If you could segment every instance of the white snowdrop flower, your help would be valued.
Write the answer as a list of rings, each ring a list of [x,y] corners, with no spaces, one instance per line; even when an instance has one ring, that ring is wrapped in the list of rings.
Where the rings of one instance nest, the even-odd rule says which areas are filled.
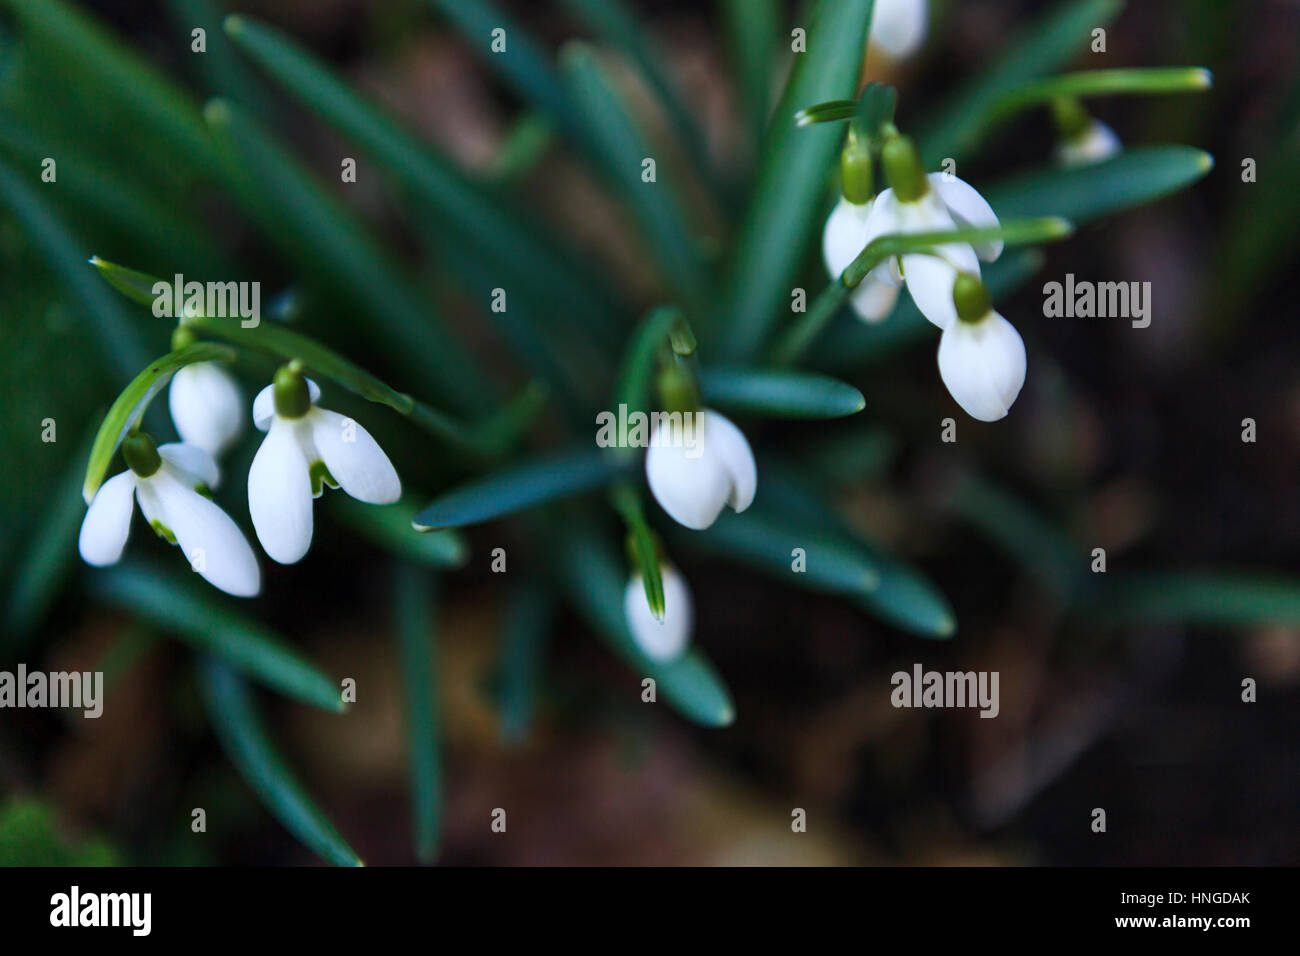
[[[963,274],[956,283],[955,297],[958,318],[942,333],[938,351],[938,363],[941,377],[952,396],[967,413],[977,420],[993,422],[1006,416],[1024,384],[1027,361],[1023,340],[1014,327],[991,307],[987,291],[978,278]]]
[[[682,654],[689,643],[693,628],[693,605],[690,591],[681,575],[672,567],[662,566],[661,573],[664,596],[664,620],[658,620],[651,611],[645,593],[641,573],[634,574],[629,581],[624,595],[624,612],[629,629],[639,649],[652,660],[664,662],[673,660]]]
[[[232,375],[218,362],[198,362],[179,369],[172,378],[169,390],[169,407],[173,422],[183,442],[201,447],[215,457],[225,451],[241,432],[244,422],[243,399],[238,386]]]
[[[866,218],[863,245],[885,234],[943,231],[966,227],[997,227],[998,219],[988,202],[971,185],[947,173],[924,174],[914,144],[905,136],[893,136],[882,149],[882,162],[891,185],[877,196]],[[889,276],[895,281],[902,280],[917,307],[927,319],[943,330],[954,322],[953,285],[959,273],[979,274],[979,260],[993,261],[1002,253],[1003,241],[995,240],[975,244],[951,243],[934,247],[933,253],[912,253],[887,260]],[[865,277],[859,287],[871,282],[876,287],[863,294],[875,297],[885,296],[878,284],[890,281],[881,264]]]
[[[104,482],[92,500],[80,530],[79,549],[84,561],[97,567],[117,563],[127,542],[133,510],[132,494],[155,532],[182,549],[193,569],[217,588],[236,596],[251,597],[260,591],[260,569],[252,548],[235,523],[216,503],[195,489],[215,483],[218,467],[206,450],[183,442],[157,446],[146,434],[129,433],[121,447],[129,469]]]
[[[1084,129],[1076,135],[1060,142],[1056,149],[1056,158],[1060,164],[1068,167],[1087,165],[1100,162],[1113,156],[1121,151],[1122,145],[1116,133],[1107,125],[1096,119],[1090,119]]]
[[[906,59],[914,54],[924,42],[928,18],[928,0],[875,0],[869,34],[869,45],[877,48],[894,60]]]
[[[262,390],[253,403],[253,418],[257,429],[268,432],[250,467],[248,483],[249,509],[257,536],[267,554],[281,564],[294,564],[307,553],[313,532],[312,499],[321,495],[325,484],[342,489],[353,498],[372,504],[395,503],[401,496],[401,481],[386,454],[363,427],[338,413],[315,406],[321,391],[292,363],[277,371],[274,384]]]
[[[646,458],[646,473],[649,486],[660,506],[677,522],[689,528],[700,530],[711,527],[726,504],[738,513],[744,511],[753,501],[757,485],[756,465],[750,447],[742,432],[729,420],[714,410],[702,409],[695,412],[675,413],[661,417],[652,434]]]
[[[859,204],[842,197],[827,219],[823,235],[823,257],[831,279],[837,279],[868,243],[867,222],[875,200]],[[888,263],[883,263],[875,267],[852,291],[850,302],[858,316],[869,322],[879,322],[890,315],[896,305],[900,284],[894,277]]]

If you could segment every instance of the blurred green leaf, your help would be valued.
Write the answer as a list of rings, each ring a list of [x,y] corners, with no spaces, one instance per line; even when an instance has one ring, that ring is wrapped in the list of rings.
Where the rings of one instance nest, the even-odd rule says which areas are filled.
[[[89,587],[95,599],[130,611],[199,650],[210,652],[273,690],[303,702],[334,712],[344,711],[339,685],[258,621],[233,609],[226,600],[216,598],[204,585],[201,589],[175,575],[162,575],[130,562],[91,575]]]
[[[423,534],[412,533],[412,520],[419,506],[409,497],[391,505],[373,505],[358,501],[346,495],[328,495],[327,500],[331,513],[342,523],[385,551],[412,562],[432,568],[458,568],[464,566],[469,556],[468,545],[463,536],[453,529]]]
[[[640,677],[654,679],[657,695],[690,721],[709,727],[729,726],[735,719],[734,705],[728,690],[700,650],[694,648],[668,663],[653,661],[639,649],[626,624],[623,603],[627,577],[613,550],[589,529],[574,525],[566,525],[555,544],[557,570],[573,604],[596,634]]]
[[[1109,587],[1102,590],[1087,609],[1107,619],[1145,623],[1168,622],[1231,627],[1269,624],[1300,625],[1300,582],[1266,573],[1174,572],[1130,572],[1113,578],[1108,574]]]
[[[234,360],[236,354],[226,346],[213,343],[197,342],[162,356],[147,365],[118,396],[103,419],[91,448],[82,489],[83,500],[87,505],[93,499],[122,440],[132,428],[137,427],[149,403],[166,385],[177,370],[191,364],[212,361],[229,362]]]
[[[108,841],[97,838],[88,838],[77,841],[66,839],[57,826],[55,808],[37,800],[14,797],[0,811],[0,867],[95,867],[116,866],[121,862],[119,853]]]
[[[657,540],[646,521],[641,495],[629,482],[621,482],[614,487],[612,498],[615,507],[622,516],[629,532],[629,550],[633,565],[639,569],[648,606],[655,618],[662,622],[665,614],[665,599]]]
[[[732,64],[733,84],[745,116],[750,141],[755,149],[761,140],[772,110],[773,78],[781,36],[781,18],[778,4],[773,0],[720,0],[720,14],[728,42],[728,51]]]
[[[702,370],[700,376],[701,393],[706,403],[723,409],[775,418],[808,419],[837,418],[857,413],[866,406],[861,391],[846,383],[817,373],[755,369],[735,369],[711,367]]]
[[[513,467],[446,493],[417,514],[411,524],[419,532],[472,524],[516,513],[538,505],[600,488],[631,470],[631,465],[599,451],[582,448]]]
[[[658,260],[667,279],[688,304],[697,305],[702,302],[709,280],[680,206],[680,194],[666,175],[651,182],[644,182],[642,162],[653,154],[603,67],[585,44],[570,42],[561,54],[561,63],[577,104],[587,118],[601,162],[601,169],[637,219],[652,255]]]
[[[304,845],[325,860],[340,866],[362,866],[361,860],[302,788],[268,736],[246,685],[235,671],[213,658],[203,657],[196,664],[202,695],[214,732],[237,770],[271,814]]]
[[[961,161],[973,150],[987,129],[991,112],[1001,98],[1031,81],[1054,70],[1074,56],[1088,49],[1094,29],[1106,27],[1122,8],[1124,0],[1067,0],[1021,31],[1009,42],[1007,51],[996,63],[968,82],[926,122],[918,128],[916,139],[927,169],[937,167],[946,157]]]
[[[439,677],[435,639],[436,583],[430,574],[417,566],[399,563],[395,568],[397,631],[405,706],[405,727],[409,768],[413,825],[417,858],[422,862],[431,863],[437,855],[442,816],[439,695]]]
[[[507,743],[518,743],[528,735],[537,705],[542,666],[542,657],[554,609],[550,591],[535,578],[526,578],[512,592],[507,602],[502,638],[500,673],[501,735]]]
[[[844,131],[823,125],[799,130],[795,124],[795,113],[803,106],[828,100],[851,98],[856,90],[873,5],[872,0],[820,0],[806,21],[807,52],[795,55],[795,65],[765,137],[756,186],[743,218],[719,292],[720,305],[713,323],[713,333],[724,338],[724,360],[751,359],[761,347],[771,326],[785,310],[789,294],[821,208],[820,199]]]
[[[996,183],[983,193],[999,217],[1007,219],[1034,216],[1061,216],[1079,224],[1163,198],[1202,178],[1213,168],[1214,160],[1208,153],[1191,147],[1173,145],[1127,149],[1110,159],[1091,165],[1069,168],[1050,167],[1019,174]]]
[[[1056,76],[1023,85],[1002,95],[992,106],[989,125],[995,124],[1026,108],[1046,104],[1059,97],[1079,99],[1096,96],[1124,94],[1141,95],[1202,91],[1214,85],[1211,73],[1202,67],[1177,67],[1173,68],[1145,68],[1090,70]]]

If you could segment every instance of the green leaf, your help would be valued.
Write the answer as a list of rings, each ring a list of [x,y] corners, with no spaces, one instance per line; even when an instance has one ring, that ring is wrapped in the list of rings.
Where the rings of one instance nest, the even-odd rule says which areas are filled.
[[[121,865],[120,854],[111,844],[100,838],[69,840],[61,830],[55,807],[36,800],[12,796],[0,811],[0,867],[95,867]]]
[[[404,277],[351,213],[246,115],[229,103],[214,100],[204,111],[223,155],[227,179],[250,216],[261,224],[286,255],[360,309],[365,318],[365,334],[377,337],[394,361],[464,410],[483,410],[493,390],[492,383],[458,341],[447,332],[428,300]]]
[[[212,343],[198,342],[167,354],[148,364],[123,391],[113,403],[100,426],[93,443],[82,488],[83,500],[88,506],[100,486],[115,453],[128,431],[137,426],[152,399],[163,389],[176,371],[189,364],[211,361],[232,361],[236,356],[228,347]]]
[[[800,109],[795,115],[795,123],[799,128],[819,123],[845,121],[855,118],[858,114],[860,105],[858,100],[846,99],[824,102]]]
[[[651,660],[639,649],[626,624],[623,606],[626,578],[612,548],[588,529],[571,525],[565,527],[556,544],[557,571],[574,605],[593,630],[639,678],[654,678],[658,695],[684,717],[705,727],[729,726],[735,720],[735,709],[729,692],[701,651],[694,648],[668,663]]]
[[[665,599],[657,540],[646,520],[640,493],[628,482],[620,482],[614,489],[611,496],[614,506],[622,516],[629,532],[628,547],[633,566],[639,569],[648,606],[656,619],[662,622],[665,614]]]
[[[632,469],[630,464],[603,453],[582,448],[521,465],[453,490],[434,501],[415,516],[411,525],[419,532],[467,525],[509,515],[546,503],[603,487]]]
[[[10,210],[34,246],[38,248],[73,300],[81,307],[87,333],[99,341],[114,370],[123,377],[133,374],[149,358],[142,340],[116,301],[85,269],[85,251],[79,239],[69,232],[22,176],[0,160],[0,202]]]
[[[468,561],[468,546],[463,536],[453,530],[416,534],[412,532],[412,520],[419,507],[410,498],[388,505],[373,505],[358,501],[346,495],[328,495],[327,500],[332,514],[345,525],[385,551],[414,563],[434,568],[460,568]]]
[[[137,118],[164,138],[184,161],[212,171],[211,142],[194,102],[168,77],[139,56],[92,17],[62,0],[0,0],[0,5],[11,11],[29,41],[54,52],[67,71],[87,85],[109,94],[124,113]]]
[[[588,120],[601,161],[601,168],[612,186],[617,189],[638,222],[651,250],[674,288],[690,305],[701,302],[708,284],[707,274],[683,217],[679,199],[667,177],[648,183],[642,180],[642,161],[652,153],[603,67],[585,44],[570,42],[561,53],[561,62],[575,101]]]
[[[880,577],[880,584],[876,589],[858,599],[859,606],[890,624],[925,638],[948,639],[955,635],[957,624],[954,612],[945,596],[937,590],[931,582],[913,568],[878,552],[873,555]]]
[[[403,187],[438,214],[444,228],[469,246],[476,255],[512,277],[511,294],[527,295],[539,315],[573,317],[596,340],[611,343],[616,322],[602,286],[590,270],[578,266],[566,241],[522,217],[514,200],[500,201],[392,120],[378,105],[356,94],[324,65],[277,30],[245,16],[231,16],[226,20],[226,31],[237,46],[275,80],[390,171]],[[469,39],[487,45],[494,26],[507,28],[510,55],[489,55],[490,65],[522,73],[526,99],[531,93],[544,99],[543,112],[553,116],[554,99],[532,65],[540,61],[530,50],[523,30],[509,30],[509,18],[498,18],[493,8],[484,4],[446,0],[443,12],[472,18],[485,27]]]
[[[1300,623],[1300,582],[1262,573],[1185,572],[1132,572],[1103,590],[1089,608],[1106,618],[1145,623],[1170,622],[1229,627],[1273,624],[1293,626]]]
[[[542,657],[554,608],[550,593],[537,579],[526,578],[508,598],[502,637],[500,676],[501,735],[507,743],[518,743],[527,736],[533,720],[541,681]]]
[[[439,673],[435,635],[435,583],[429,574],[416,566],[399,563],[395,569],[397,632],[405,706],[405,727],[409,768],[413,825],[417,858],[428,864],[436,858],[442,817],[439,694]]]
[[[991,67],[969,82],[917,131],[916,138],[927,168],[935,168],[947,157],[961,162],[974,148],[986,131],[991,110],[1002,97],[1031,81],[1054,70],[1090,45],[1092,29],[1105,28],[1123,7],[1123,0],[1067,0],[1017,34],[1009,43],[1008,52]]]
[[[669,306],[662,306],[651,310],[634,331],[627,345],[614,391],[613,409],[617,412],[619,405],[626,405],[629,413],[650,410],[655,368],[661,354],[669,342],[669,335],[677,324],[684,321],[678,308]],[[626,436],[620,436],[619,447],[623,448]]]
[[[162,575],[137,564],[127,563],[91,575],[90,591],[99,600],[128,610],[201,651],[210,652],[271,689],[305,703],[335,712],[345,711],[338,684],[261,623],[233,609],[226,600],[218,599],[206,586],[198,587],[174,575]]]
[[[837,418],[857,413],[866,406],[861,391],[846,383],[817,373],[755,369],[715,368],[702,369],[700,377],[701,392],[706,403],[724,409],[776,418],[809,419]]]
[[[1124,94],[1133,95],[1204,91],[1214,85],[1210,71],[1197,67],[1173,68],[1143,68],[1082,71],[1053,77],[1024,85],[1001,96],[990,110],[989,125],[994,125],[1029,107],[1046,104],[1059,97],[1080,99],[1095,96]]]
[[[1110,159],[1091,165],[1069,168],[1052,167],[1031,171],[1000,181],[985,191],[984,195],[1000,218],[1053,215],[1065,217],[1080,225],[1105,215],[1139,206],[1171,194],[1202,178],[1214,167],[1213,156],[1192,147],[1174,145],[1126,149]]]
[[[751,141],[755,147],[762,138],[772,110],[772,81],[781,35],[781,15],[775,0],[721,0],[720,5],[734,77],[733,87],[737,90]]]
[[[197,670],[201,694],[215,734],[241,776],[275,818],[309,849],[327,861],[342,866],[362,866],[362,862],[322,811],[302,788],[268,736],[246,685],[233,670],[214,659],[204,657],[197,663]]]
[[[739,229],[719,293],[720,305],[712,329],[724,339],[723,359],[734,361],[752,358],[762,346],[773,323],[783,311],[822,206],[820,202],[843,130],[826,126],[798,129],[794,117],[800,107],[827,100],[851,98],[855,94],[873,5],[872,0],[820,0],[807,21],[807,52],[795,56],[795,65],[765,137],[757,183]]]

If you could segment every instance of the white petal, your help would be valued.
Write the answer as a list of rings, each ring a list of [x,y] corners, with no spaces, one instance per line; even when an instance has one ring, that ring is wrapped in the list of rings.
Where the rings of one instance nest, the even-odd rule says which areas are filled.
[[[650,489],[662,508],[677,522],[689,528],[701,530],[713,524],[732,492],[733,479],[718,457],[709,452],[705,437],[707,429],[703,416],[697,416],[694,428],[684,430],[679,419],[673,427],[671,418],[653,432],[646,457],[646,474]]]
[[[225,450],[239,434],[243,423],[243,400],[237,383],[219,362],[201,362],[181,368],[173,377],[169,391],[169,406],[174,424],[183,441],[204,449],[215,456]]]
[[[292,564],[301,559],[309,549],[313,531],[311,486],[307,462],[303,454],[296,431],[298,424],[275,418],[250,467],[248,483],[248,494],[250,514],[259,540],[267,554],[279,563]]]
[[[1099,162],[1109,158],[1121,151],[1122,145],[1118,137],[1110,127],[1094,118],[1082,136],[1060,144],[1057,149],[1058,162],[1066,166],[1081,166]]]
[[[981,421],[995,421],[1005,416],[1021,390],[1026,376],[1026,354],[1022,338],[1012,325],[996,312],[990,312],[988,316],[975,323],[956,321],[941,336],[938,354],[938,363],[942,379],[954,398],[968,414]]]
[[[161,520],[173,533],[179,546],[193,569],[217,588],[235,596],[248,597],[256,595],[260,589],[260,569],[251,546],[230,516],[215,503],[197,492],[164,468],[143,481],[155,497]]]
[[[877,47],[894,59],[903,59],[909,57],[919,49],[924,40],[928,16],[928,0],[875,0],[869,34],[869,43]]]
[[[256,427],[262,431],[267,431],[274,413],[274,385],[268,385],[259,392],[254,401],[252,409],[252,416]],[[313,405],[319,400],[320,390],[316,383],[307,378],[310,400]]]
[[[895,307],[900,290],[899,284],[893,281],[891,275],[893,264],[893,259],[876,265],[852,292],[850,302],[857,315],[864,320],[871,323],[882,321],[891,315]]]
[[[702,410],[705,454],[715,456],[729,477],[731,486],[726,503],[737,512],[742,512],[750,506],[755,495],[757,481],[756,466],[752,451],[742,432],[728,419],[716,411]]]
[[[129,535],[130,525],[133,510],[132,497],[136,484],[135,474],[128,470],[115,476],[102,484],[90,504],[82,524],[79,537],[79,551],[85,562],[95,566],[108,566],[119,560]]]
[[[663,622],[656,619],[649,608],[641,575],[633,575],[625,590],[624,603],[625,616],[630,631],[639,649],[648,657],[656,661],[669,661],[681,655],[689,643],[693,627],[693,604],[690,592],[680,574],[670,567],[660,567],[663,586],[665,613]]]
[[[201,447],[188,443],[166,443],[156,448],[164,463],[192,488],[202,483],[210,488],[217,488],[219,480],[219,470],[213,456]]]
[[[316,408],[306,417],[315,448],[332,476],[346,493],[361,501],[373,504],[385,504],[397,501],[401,495],[401,483],[393,465],[373,437],[356,422],[330,410]]]
[[[866,245],[866,231],[868,219],[873,203],[857,204],[841,198],[828,217],[823,234],[823,256],[829,276],[837,280],[845,268],[853,261]]]
[[[902,257],[907,288],[917,307],[928,320],[943,330],[957,320],[953,299],[953,288],[958,271],[946,258],[924,254],[910,254]],[[978,275],[978,264],[972,272]],[[969,258],[975,259],[972,251]]]
[[[999,220],[991,206],[977,190],[961,179],[941,173],[931,173],[928,178],[932,188],[936,191],[958,225],[976,227],[995,227],[999,225]],[[979,258],[988,261],[996,260],[1003,252],[1004,242],[999,239],[973,245]]]

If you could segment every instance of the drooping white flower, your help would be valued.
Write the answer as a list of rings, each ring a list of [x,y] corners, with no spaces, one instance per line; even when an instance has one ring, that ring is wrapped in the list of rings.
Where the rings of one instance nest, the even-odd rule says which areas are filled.
[[[907,59],[920,48],[925,38],[928,16],[928,0],[876,0],[873,10],[868,42],[895,60]]]
[[[250,467],[248,489],[250,513],[260,543],[269,556],[281,564],[294,564],[309,550],[313,532],[312,499],[320,496],[326,483],[361,501],[377,505],[395,502],[401,497],[401,481],[387,456],[367,431],[351,419],[315,405],[320,393],[318,386],[287,365],[277,372],[275,384],[265,387],[254,400],[253,417],[257,429],[268,432]]]
[[[662,508],[677,522],[689,528],[700,530],[711,527],[726,504],[738,513],[744,511],[753,501],[757,485],[756,465],[750,447],[742,432],[729,420],[714,410],[703,409],[696,412],[662,417],[652,434],[646,458],[646,474],[650,489]]]
[[[868,243],[867,223],[875,200],[857,204],[842,197],[828,217],[823,234],[823,257],[831,279],[837,279]],[[895,307],[901,283],[895,279],[888,263],[880,263],[853,291],[849,301],[859,317],[869,322],[878,322],[888,317]]]
[[[664,662],[675,659],[683,653],[689,643],[693,628],[693,606],[691,594],[683,578],[673,567],[661,566],[661,574],[664,596],[664,620],[658,620],[651,611],[645,593],[642,577],[639,573],[632,576],[624,593],[624,611],[628,626],[637,645],[644,654],[653,660]]]
[[[1006,416],[1024,384],[1027,364],[1026,351],[1020,334],[1005,318],[992,309],[982,285],[973,276],[964,275],[959,279],[956,296],[959,316],[942,334],[938,350],[938,364],[942,380],[958,404],[975,419],[988,422],[996,421]]]
[[[1069,167],[1087,165],[1103,161],[1120,152],[1122,145],[1116,133],[1106,124],[1091,117],[1086,127],[1078,135],[1061,141],[1056,149],[1056,157],[1060,164]]]
[[[218,470],[211,456],[199,447],[185,443],[164,444],[155,448],[149,437],[135,433],[124,440],[123,451],[131,467],[103,483],[91,502],[80,531],[79,550],[84,560],[97,567],[117,563],[128,539],[133,510],[132,495],[138,501],[142,514],[160,536],[180,546],[195,571],[219,589],[236,596],[251,597],[260,591],[260,569],[252,548],[233,520],[219,506],[195,488],[214,485]]]
[[[234,379],[219,362],[199,362],[180,368],[173,377],[169,389],[169,406],[172,419],[183,442],[201,447],[215,457],[220,455],[238,436],[244,424],[243,399]]]

